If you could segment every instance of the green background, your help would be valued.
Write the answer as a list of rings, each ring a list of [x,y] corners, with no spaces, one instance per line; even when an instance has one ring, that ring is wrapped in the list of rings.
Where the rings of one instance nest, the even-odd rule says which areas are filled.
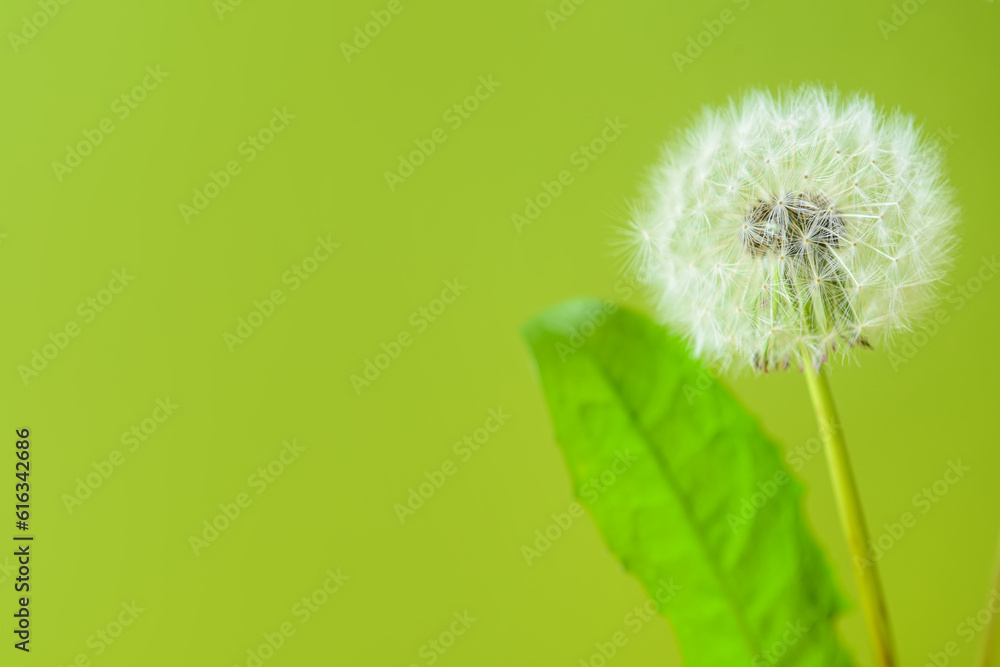
[[[890,2],[585,2],[553,28],[547,15],[559,2],[402,1],[402,11],[349,63],[341,48],[387,2],[243,2],[221,16],[210,1],[129,3],[74,0],[15,50],[8,35],[0,51],[4,125],[0,134],[0,274],[4,335],[0,405],[7,434],[3,495],[12,507],[14,428],[32,428],[33,638],[30,657],[4,645],[0,662],[68,665],[81,653],[96,665],[247,665],[247,653],[288,620],[297,630],[265,664],[429,665],[420,648],[466,610],[477,620],[435,665],[577,665],[617,631],[646,593],[611,559],[589,517],[579,519],[529,567],[520,550],[573,501],[569,483],[519,329],[526,317],[555,302],[580,294],[614,298],[618,272],[612,241],[662,143],[700,109],[746,89],[812,81],[870,93],[913,114],[943,142],[963,213],[962,249],[948,289],[979,287],[971,297],[942,303],[948,320],[897,364],[883,351],[861,354],[855,366],[835,369],[834,381],[874,535],[913,507],[912,498],[958,460],[972,469],[880,561],[904,665],[916,665],[957,638],[955,626],[984,605],[1000,520],[996,423],[998,285],[970,280],[996,250],[997,71],[1000,36],[994,3],[913,2],[906,22],[885,33],[894,9]],[[792,373],[732,380],[736,392],[788,448],[804,445],[816,432],[802,376]],[[803,466],[810,518],[852,599],[855,589],[821,455]],[[614,665],[681,664],[668,623],[656,618],[619,650]],[[287,300],[232,353],[223,336],[276,288]],[[232,159],[242,168],[205,210],[186,223],[178,208]],[[458,470],[403,524],[393,507],[448,459]],[[518,231],[510,219],[564,169],[575,179],[532,224]],[[383,176],[438,127],[448,138],[393,192]],[[197,556],[188,540],[242,492],[253,503]],[[106,117],[116,128],[60,182],[51,166]],[[351,579],[303,625],[291,609],[338,568]],[[359,393],[349,379],[403,331],[413,342]],[[119,439],[167,397],[180,407],[133,453]],[[26,384],[18,369],[71,321],[81,332]],[[467,462],[451,449],[499,407],[512,416]],[[259,495],[248,479],[294,438],[305,450]],[[328,236],[340,246],[297,290],[281,278]],[[296,116],[251,163],[238,147],[268,123],[275,107]],[[123,267],[136,278],[90,321],[76,310]],[[145,610],[100,656],[88,641],[133,600]],[[70,513],[64,498],[117,449],[125,461]],[[680,72],[673,57],[727,8],[735,18]],[[500,86],[455,130],[443,116],[490,75]],[[599,135],[609,117],[628,127],[581,173],[573,153]],[[123,120],[111,107],[157,66],[169,75]],[[423,332],[410,316],[439,296],[448,279],[467,287]],[[40,6],[31,0],[9,0],[0,6],[0,28],[17,33]],[[843,623],[846,640],[865,665],[869,655],[857,609]],[[0,569],[5,638],[10,642],[11,575]],[[977,638],[951,664],[974,665]]]

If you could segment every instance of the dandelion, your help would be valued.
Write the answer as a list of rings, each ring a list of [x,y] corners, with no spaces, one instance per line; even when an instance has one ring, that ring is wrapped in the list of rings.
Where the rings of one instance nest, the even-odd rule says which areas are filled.
[[[913,327],[931,303],[953,253],[956,212],[937,148],[924,137],[911,118],[898,112],[883,113],[869,97],[845,97],[818,87],[805,87],[776,98],[757,91],[721,109],[708,109],[676,145],[669,147],[649,182],[648,210],[632,224],[637,267],[655,295],[660,316],[672,328],[687,335],[696,354],[727,369],[743,361],[763,372],[808,364],[818,366],[835,355],[844,356],[859,348],[882,347]]]
[[[869,537],[824,364],[834,356],[845,357],[862,348],[888,346],[900,334],[908,332],[931,305],[954,251],[957,208],[943,172],[941,155],[908,115],[880,110],[868,96],[847,97],[812,85],[774,97],[765,92],[753,92],[721,109],[706,109],[692,128],[667,150],[648,183],[647,207],[633,220],[629,233],[635,267],[653,292],[662,321],[689,339],[694,353],[724,368],[749,366],[765,372],[797,366],[804,371],[824,439],[841,517],[853,559],[877,665],[896,665],[885,601],[874,562],[868,558]]]

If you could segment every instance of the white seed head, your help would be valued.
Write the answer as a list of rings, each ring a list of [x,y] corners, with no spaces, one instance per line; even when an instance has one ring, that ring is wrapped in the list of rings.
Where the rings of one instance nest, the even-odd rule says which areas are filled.
[[[649,182],[645,208],[634,216],[629,235],[636,269],[656,295],[659,314],[669,326],[687,335],[695,353],[727,368],[740,359],[765,372],[803,363],[821,364],[832,356],[891,341],[896,334],[908,330],[932,302],[955,249],[956,206],[943,172],[940,151],[905,114],[880,110],[867,96],[846,97],[818,87],[805,87],[774,97],[763,91],[752,92],[722,108],[705,110],[692,128],[666,149]]]

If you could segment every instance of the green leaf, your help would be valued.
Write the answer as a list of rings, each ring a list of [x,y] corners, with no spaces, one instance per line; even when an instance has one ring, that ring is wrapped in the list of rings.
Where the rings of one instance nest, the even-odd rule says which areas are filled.
[[[672,621],[688,667],[718,667],[778,665],[838,667],[852,664],[837,636],[833,621],[844,606],[824,557],[806,526],[801,507],[802,488],[787,470],[776,447],[761,430],[756,420],[663,329],[643,316],[597,300],[573,300],[546,311],[525,326],[525,335],[535,356],[561,448],[571,473],[577,497],[588,507],[611,550],[660,602],[660,611]],[[663,594],[671,580],[680,588],[673,596]]]

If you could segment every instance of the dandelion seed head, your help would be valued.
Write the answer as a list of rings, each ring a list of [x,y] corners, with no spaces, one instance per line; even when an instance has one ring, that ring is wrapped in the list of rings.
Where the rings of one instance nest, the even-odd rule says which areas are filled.
[[[631,226],[633,267],[651,289],[662,321],[687,335],[694,352],[726,368],[743,362],[763,371],[821,363],[865,347],[886,345],[897,340],[932,305],[956,245],[954,228],[959,213],[944,174],[940,151],[905,114],[880,110],[870,98],[808,86],[774,96],[758,90],[717,109],[709,109],[667,149],[648,181],[644,208],[636,208]]]

